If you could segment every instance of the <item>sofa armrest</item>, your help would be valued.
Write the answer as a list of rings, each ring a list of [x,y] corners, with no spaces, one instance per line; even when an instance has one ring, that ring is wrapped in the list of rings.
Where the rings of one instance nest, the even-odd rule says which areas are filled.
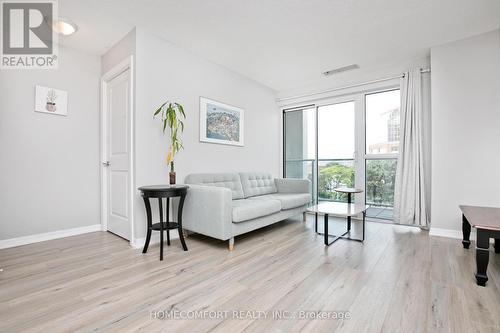
[[[311,182],[307,179],[280,178],[275,178],[275,183],[279,194],[280,193],[310,193]]]
[[[183,210],[183,228],[198,233],[219,239],[226,240],[232,237],[232,194],[230,189],[221,187],[198,185],[193,185],[189,184],[189,188],[186,197]]]

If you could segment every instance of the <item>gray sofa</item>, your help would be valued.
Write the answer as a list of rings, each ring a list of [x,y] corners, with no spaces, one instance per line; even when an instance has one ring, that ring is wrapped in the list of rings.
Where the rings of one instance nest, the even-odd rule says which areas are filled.
[[[229,241],[229,250],[233,249],[235,236],[263,227],[305,212],[308,205],[311,201],[310,188],[310,181],[305,179],[284,179],[274,178],[268,173],[209,173],[204,174],[189,174],[184,181],[190,186],[184,205],[183,214],[183,228],[189,231],[219,239]]]

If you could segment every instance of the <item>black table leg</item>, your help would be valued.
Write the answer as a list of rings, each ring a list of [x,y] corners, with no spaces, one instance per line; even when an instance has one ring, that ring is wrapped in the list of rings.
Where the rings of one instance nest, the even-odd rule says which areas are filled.
[[[151,237],[152,229],[152,220],[151,207],[150,203],[149,198],[143,197],[144,203],[145,203],[147,218],[147,234],[146,239],[142,253],[146,253],[147,252]]]
[[[367,213],[363,212],[363,228],[362,239],[357,239],[347,236],[345,236],[351,232],[347,230],[343,233],[339,235],[330,235],[328,232],[328,214],[324,214],[324,231],[323,233],[317,232],[317,222],[316,225],[316,233],[317,233],[324,236],[324,244],[328,246],[340,239],[344,239],[356,241],[360,242],[364,242],[365,236],[365,218],[366,214]],[[330,237],[334,237],[333,238],[330,242],[329,239]],[[316,214],[316,222],[317,220],[317,212]]]
[[[495,249],[495,253],[500,253],[500,238],[495,238],[494,249]]]
[[[324,243],[327,247],[329,245],[328,238],[328,214],[325,214],[324,217]]]
[[[484,286],[488,280],[487,273],[487,269],[489,258],[489,237],[488,233],[481,229],[477,229],[476,254],[476,264],[477,268],[475,276],[476,277],[477,285]]]
[[[347,230],[350,231],[351,229],[351,216],[348,216],[347,219]],[[348,193],[348,204],[351,204],[351,199],[352,201],[351,194],[351,193]]]
[[[163,211],[162,198],[158,198],[159,205],[160,221],[160,260],[163,260]]]
[[[166,198],[166,204],[167,202],[166,209],[166,218],[168,222],[170,217],[169,211],[170,203],[170,198]],[[167,245],[170,246],[170,232],[168,227],[167,230]]]
[[[178,231],[180,240],[184,251],[188,251],[188,249],[185,242],[182,227],[182,213],[185,196],[184,195],[180,197],[179,207],[178,208],[178,222],[177,220],[178,226]]]
[[[462,214],[462,225],[463,239],[462,243],[464,248],[468,249],[470,244],[470,240],[471,226],[464,214]]]
[[[364,241],[365,237],[365,225],[366,211],[363,211],[363,224],[362,229],[363,227],[362,236],[362,241]]]
[[[318,230],[318,213],[315,213],[315,231],[317,234]]]

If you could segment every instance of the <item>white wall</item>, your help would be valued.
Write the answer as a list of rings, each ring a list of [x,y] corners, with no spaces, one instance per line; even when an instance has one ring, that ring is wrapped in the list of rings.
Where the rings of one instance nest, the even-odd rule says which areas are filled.
[[[390,81],[382,82],[365,86],[360,86],[349,89],[344,89],[328,93],[318,94],[316,93],[334,89],[341,88],[352,85],[398,76],[410,68],[414,67],[427,68],[430,66],[430,60],[428,56],[423,58],[411,59],[403,61],[396,61],[380,66],[361,66],[361,68],[325,77],[315,82],[297,88],[279,91],[277,93],[278,99],[286,99],[278,104],[283,105],[294,105],[317,99],[329,98],[330,97],[359,92],[365,89],[378,88],[383,88],[392,82]],[[298,98],[288,99],[291,97],[303,95],[314,94],[303,98]],[[428,75],[422,77],[426,79]]]
[[[101,74],[104,74],[110,70],[131,55],[135,55],[136,39],[135,27],[126,35],[119,41],[110,48],[106,53],[102,55],[101,60]]]
[[[461,214],[457,205],[463,204],[500,207],[500,32],[499,30],[432,48],[431,52],[432,82],[432,228],[461,230]]]
[[[152,117],[154,110],[166,100],[180,102],[185,108],[187,117],[185,130],[182,137],[185,149],[178,154],[175,162],[178,183],[182,183],[188,173],[205,172],[266,171],[278,176],[280,161],[280,114],[276,104],[274,91],[251,80],[181,49],[138,28],[136,32],[136,111],[135,119],[136,153],[136,186],[168,182],[168,169],[165,162],[169,139],[162,132],[160,120]],[[244,147],[203,143],[199,142],[199,96],[206,97],[243,108],[245,112],[245,128]],[[145,237],[145,212],[142,200],[137,192],[135,206],[136,222],[136,238]]]
[[[88,55],[78,51],[60,46],[59,57],[59,70],[2,70],[0,74],[0,240],[14,238],[34,234],[92,225],[100,224],[99,209],[99,90],[100,60],[98,56]],[[68,117],[34,112],[34,97],[35,85],[43,85],[68,91]]]

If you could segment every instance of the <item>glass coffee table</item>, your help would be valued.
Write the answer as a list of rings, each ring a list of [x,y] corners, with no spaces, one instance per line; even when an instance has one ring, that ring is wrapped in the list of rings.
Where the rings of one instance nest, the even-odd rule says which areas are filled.
[[[365,238],[365,226],[366,210],[370,207],[368,205],[353,203],[329,202],[323,202],[308,208],[308,211],[315,213],[315,232],[324,236],[324,243],[327,247],[339,239],[345,239],[363,242]],[[330,215],[334,216],[345,217],[348,222],[346,231],[340,235],[330,235],[328,231],[328,219]],[[350,234],[351,228],[350,222],[352,216],[357,216],[362,213],[362,239],[352,238],[346,235]],[[318,214],[324,214],[324,233],[318,233]],[[335,238],[333,240],[329,241],[330,236]]]

